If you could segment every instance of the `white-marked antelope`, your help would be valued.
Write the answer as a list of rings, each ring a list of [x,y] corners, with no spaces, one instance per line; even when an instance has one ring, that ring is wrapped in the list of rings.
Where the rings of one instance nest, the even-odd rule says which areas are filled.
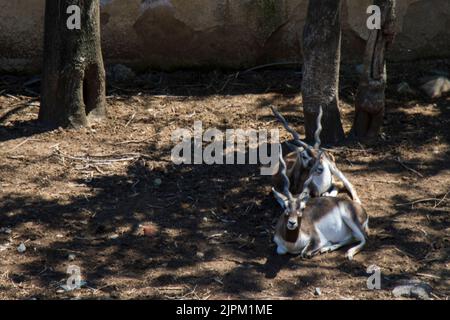
[[[290,184],[286,171],[286,165],[280,148],[280,169],[283,182],[283,194],[279,193],[274,194],[279,202],[284,204],[285,210],[281,215],[276,226],[274,241],[277,245],[277,254],[299,254],[303,257],[311,257],[317,254],[336,250],[343,246],[357,242],[359,243],[347,251],[346,255],[350,260],[365,246],[368,229],[368,217],[360,203],[346,199],[335,197],[322,197],[312,198],[307,202],[300,196],[295,198],[289,190]]]
[[[361,202],[354,187],[341,171],[337,168],[334,156],[330,153],[320,149],[320,134],[322,129],[321,122],[323,111],[321,107],[317,120],[317,129],[315,133],[315,143],[313,147],[307,144],[301,140],[299,134],[291,128],[283,116],[272,107],[272,110],[275,116],[282,124],[287,131],[290,132],[294,139],[296,151],[288,154],[284,159],[287,165],[286,174],[290,181],[290,192],[296,195],[302,193],[307,197],[332,196],[337,196],[339,192],[346,192],[351,196],[353,200],[359,203]],[[281,184],[282,179],[280,175],[280,168],[273,178],[273,192],[276,198],[280,198]]]

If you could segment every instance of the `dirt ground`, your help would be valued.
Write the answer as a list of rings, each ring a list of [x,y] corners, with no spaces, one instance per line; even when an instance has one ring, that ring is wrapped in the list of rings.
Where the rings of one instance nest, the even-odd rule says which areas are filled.
[[[390,75],[387,93],[387,110],[381,141],[371,144],[346,143],[332,148],[339,167],[354,184],[370,216],[371,231],[367,247],[352,261],[345,260],[345,249],[305,260],[297,256],[276,256],[272,237],[273,227],[280,210],[270,192],[270,177],[259,175],[259,165],[175,165],[170,161],[171,133],[176,128],[192,128],[194,120],[202,120],[204,127],[231,128],[279,128],[283,141],[291,138],[274,119],[268,106],[275,105],[303,135],[300,89],[301,70],[263,70],[248,72],[196,72],[152,73],[140,76],[135,83],[108,85],[108,120],[89,129],[73,130],[50,130],[37,123],[39,83],[28,77],[0,76],[0,299],[56,299],[77,298],[100,299],[191,299],[393,299],[392,288],[403,279],[417,279],[433,286],[433,299],[449,299],[450,129],[450,95],[432,100],[418,91],[419,77],[431,70],[450,70],[448,61],[389,66]],[[341,85],[341,110],[346,133],[351,127],[357,76],[351,69],[344,69]],[[66,272],[69,265],[79,266],[85,283],[81,289],[66,293],[61,287],[69,277]],[[381,290],[368,290],[366,269],[373,264],[381,269]],[[417,92],[405,96],[395,90],[400,81],[407,81]],[[20,254],[16,248],[23,242],[27,250]],[[320,297],[314,294],[316,288],[322,289]],[[147,225],[145,236],[140,225]]]

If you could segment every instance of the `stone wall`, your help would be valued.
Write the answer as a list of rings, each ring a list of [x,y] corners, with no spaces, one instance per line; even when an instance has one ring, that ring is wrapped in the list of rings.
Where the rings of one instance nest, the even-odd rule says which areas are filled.
[[[111,63],[121,62],[140,68],[152,68],[173,69],[181,67],[226,67],[237,68],[278,61],[301,61],[301,34],[306,14],[307,0],[102,0],[102,37],[104,54],[107,61]],[[399,35],[389,54],[390,60],[408,60],[422,58],[450,57],[450,0],[397,0],[398,24]],[[42,51],[44,0],[0,0],[0,71],[35,71],[39,69]],[[364,49],[364,40],[367,36],[365,9],[373,0],[344,0],[343,11],[343,59],[351,61],[360,59]]]

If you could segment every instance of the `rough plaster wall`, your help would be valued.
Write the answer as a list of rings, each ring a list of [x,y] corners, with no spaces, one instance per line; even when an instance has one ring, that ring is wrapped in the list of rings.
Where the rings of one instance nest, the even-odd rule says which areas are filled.
[[[267,62],[301,60],[301,37],[308,0],[102,0],[102,37],[104,54],[107,61],[128,63],[137,67],[156,67],[168,69],[180,67],[243,67]],[[399,36],[388,57],[395,60],[450,56],[450,0],[397,0]],[[14,71],[37,70],[41,62],[44,0],[0,0],[0,70]],[[359,60],[364,49],[364,40],[367,36],[365,10],[372,0],[344,0],[343,13],[343,60]]]

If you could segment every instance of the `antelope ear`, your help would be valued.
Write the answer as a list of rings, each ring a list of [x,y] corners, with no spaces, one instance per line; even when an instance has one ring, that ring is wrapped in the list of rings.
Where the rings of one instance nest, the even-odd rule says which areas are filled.
[[[283,209],[287,209],[288,207],[288,198],[284,195],[275,190],[276,189],[272,187],[272,191],[274,195],[275,198],[280,205]]]

